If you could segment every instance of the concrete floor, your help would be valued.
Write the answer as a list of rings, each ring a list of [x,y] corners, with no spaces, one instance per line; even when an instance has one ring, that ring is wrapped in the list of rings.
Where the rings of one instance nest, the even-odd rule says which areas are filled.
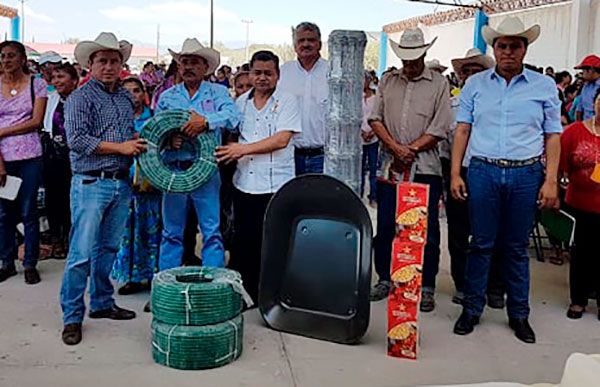
[[[152,363],[150,343],[150,316],[141,312],[148,295],[117,297],[117,304],[140,312],[137,319],[126,322],[85,320],[83,342],[77,347],[67,347],[60,341],[61,315],[58,298],[63,263],[55,261],[42,261],[39,266],[43,282],[36,286],[26,286],[21,275],[0,284],[0,387],[59,386],[119,386],[127,384],[147,387],[173,385],[182,386],[405,386],[496,381],[500,380],[523,383],[546,382],[559,383],[565,361],[572,352],[600,353],[600,323],[595,317],[596,307],[580,321],[569,321],[563,314],[568,303],[567,266],[557,266],[532,260],[532,324],[538,336],[538,344],[528,346],[518,341],[509,329],[503,311],[486,310],[482,323],[473,334],[463,338],[452,334],[452,326],[461,309],[450,302],[452,285],[448,273],[448,258],[445,252],[438,283],[437,308],[433,313],[421,315],[421,348],[418,361],[394,359],[385,355],[386,301],[372,304],[371,324],[362,344],[354,346],[339,345],[276,332],[265,328],[256,310],[246,313],[244,353],[237,362],[219,369],[198,372],[173,370]]]

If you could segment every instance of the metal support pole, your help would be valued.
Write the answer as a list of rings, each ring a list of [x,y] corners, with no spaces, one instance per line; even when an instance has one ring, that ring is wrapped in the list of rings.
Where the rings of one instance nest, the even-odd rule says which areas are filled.
[[[483,26],[487,25],[489,21],[489,18],[482,9],[478,9],[475,13],[474,32],[474,38],[473,47],[478,48],[484,55],[487,50],[487,45],[484,39],[481,31],[482,31]]]
[[[214,0],[211,0],[210,3],[210,48],[213,48],[214,42]]]
[[[379,59],[378,76],[380,79],[383,73],[387,68],[387,56],[388,40],[388,36],[386,32],[382,30],[380,34],[380,46]]]

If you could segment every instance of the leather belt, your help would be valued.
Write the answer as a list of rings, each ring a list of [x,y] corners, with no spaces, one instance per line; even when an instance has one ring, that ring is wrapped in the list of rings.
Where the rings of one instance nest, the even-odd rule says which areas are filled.
[[[540,162],[541,158],[540,156],[531,158],[530,159],[520,160],[495,159],[488,158],[476,156],[474,158],[483,162],[489,164],[503,168],[511,168],[528,166]]]
[[[325,148],[322,147],[318,148],[295,148],[295,153],[296,155],[305,156],[316,156],[323,155],[324,153],[324,149]]]
[[[91,171],[81,172],[81,176],[82,175],[104,179],[125,180],[129,179],[129,170],[121,171],[106,171],[95,170]]]

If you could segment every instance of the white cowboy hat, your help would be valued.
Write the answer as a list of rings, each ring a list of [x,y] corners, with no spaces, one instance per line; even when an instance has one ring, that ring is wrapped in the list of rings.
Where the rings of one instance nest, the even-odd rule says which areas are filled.
[[[61,63],[64,58],[61,55],[54,51],[49,51],[42,53],[39,57],[39,65],[42,65],[46,63]]]
[[[502,21],[496,29],[494,29],[487,25],[482,27],[482,34],[486,43],[492,46],[495,40],[500,37],[521,37],[526,39],[530,45],[532,43],[539,37],[541,30],[539,24],[534,25],[526,30],[524,23],[520,18],[509,16]]]
[[[82,41],[77,44],[74,51],[75,58],[78,63],[84,66],[88,65],[89,59],[93,53],[100,51],[111,50],[120,52],[123,58],[123,63],[127,62],[130,57],[132,49],[132,44],[124,40],[118,41],[115,35],[109,32],[101,32],[94,41]]]
[[[419,27],[405,30],[402,35],[399,44],[390,39],[390,44],[392,49],[396,56],[403,60],[414,60],[419,58],[424,55],[435,42],[437,37],[433,39],[430,43],[425,43],[423,31]]]
[[[470,48],[467,52],[464,58],[457,58],[450,60],[455,73],[460,75],[462,72],[462,68],[466,65],[472,64],[473,65],[479,65],[486,69],[492,68],[495,64],[495,61],[489,56],[484,54],[477,48]]]
[[[432,70],[437,70],[441,73],[445,72],[448,68],[448,67],[441,64],[438,59],[434,59],[426,62],[426,67]]]
[[[176,52],[170,49],[168,50],[172,57],[178,62],[180,57],[184,55],[190,55],[199,56],[205,59],[208,63],[208,67],[206,75],[212,74],[216,70],[220,63],[220,53],[214,49],[203,46],[196,38],[188,38],[183,42],[182,48],[180,52]]]

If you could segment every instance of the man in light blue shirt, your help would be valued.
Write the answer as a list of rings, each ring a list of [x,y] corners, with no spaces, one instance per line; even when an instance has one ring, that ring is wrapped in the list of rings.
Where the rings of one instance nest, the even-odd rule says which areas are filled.
[[[578,121],[587,120],[594,116],[594,98],[596,95],[598,89],[600,89],[600,57],[593,55],[589,55],[582,61],[583,62],[574,68],[582,71],[582,76],[585,83],[581,92],[581,100],[576,111],[576,116]]]
[[[219,64],[220,56],[218,52],[212,49],[203,47],[196,39],[186,39],[180,53],[169,51],[178,64],[178,69],[183,81],[167,90],[161,95],[157,105],[157,112],[173,109],[191,110],[191,120],[182,127],[182,131],[185,136],[193,138],[208,130],[213,131],[220,138],[221,130],[237,127],[239,119],[239,113],[226,88],[222,86],[203,81],[205,75],[212,74]],[[193,192],[185,193],[165,193],[163,197],[163,231],[160,251],[159,266],[160,271],[182,265],[184,231],[189,204],[193,205],[196,211],[201,232],[203,237],[202,252],[203,266],[224,267],[224,253],[223,242],[220,230],[220,207],[219,200],[220,178],[217,172],[208,182]],[[184,160],[186,155],[182,155]]]
[[[538,205],[542,208],[557,208],[559,203],[557,180],[561,132],[560,103],[554,82],[549,77],[524,69],[523,62],[528,47],[541,33],[538,25],[526,29],[521,20],[515,17],[507,17],[495,30],[486,25],[482,31],[485,41],[493,47],[497,66],[470,77],[462,91],[452,154],[451,187],[452,195],[458,200],[467,200],[467,186],[461,176],[461,165],[468,144],[471,160],[467,174],[470,217],[472,236],[465,272],[465,291],[462,314],[454,326],[455,334],[464,335],[471,333],[483,312],[491,258],[495,245],[504,253],[502,265],[507,291],[507,308],[509,324],[519,339],[527,343],[535,343],[535,334],[529,323],[529,271],[528,242]],[[545,172],[541,158],[545,155]]]

